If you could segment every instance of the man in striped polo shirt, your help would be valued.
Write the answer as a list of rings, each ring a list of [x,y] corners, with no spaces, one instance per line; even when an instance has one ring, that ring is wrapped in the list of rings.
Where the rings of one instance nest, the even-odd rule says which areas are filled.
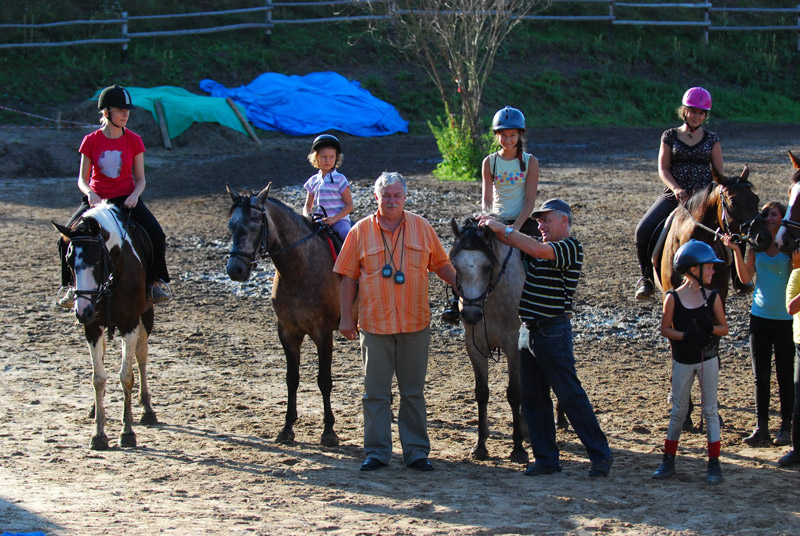
[[[533,476],[561,472],[550,388],[554,391],[591,460],[590,476],[608,476],[613,460],[606,437],[600,428],[592,406],[577,376],[574,361],[571,320],[573,298],[583,263],[583,249],[581,243],[571,235],[571,207],[561,199],[549,199],[533,215],[542,234],[541,242],[495,220],[484,217],[481,224],[489,227],[504,242],[522,251],[528,257],[526,278],[519,309],[521,321],[520,342],[522,410],[529,429],[535,461],[525,469],[525,474]]]

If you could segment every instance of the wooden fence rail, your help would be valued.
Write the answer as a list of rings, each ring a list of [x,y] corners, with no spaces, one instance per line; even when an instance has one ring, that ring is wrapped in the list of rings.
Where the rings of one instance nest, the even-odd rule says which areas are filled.
[[[54,47],[96,44],[122,44],[122,60],[127,60],[127,51],[130,41],[135,38],[159,37],[193,35],[257,28],[264,30],[267,41],[271,38],[272,29],[278,25],[308,24],[376,20],[387,20],[407,12],[397,9],[395,0],[328,0],[297,2],[280,2],[265,0],[265,6],[227,10],[172,14],[128,16],[126,11],[121,18],[102,20],[79,20],[33,24],[0,24],[0,29],[43,29],[64,26],[99,25],[120,26],[119,38],[100,38],[53,42],[0,43],[0,49]],[[525,16],[523,20],[538,22],[556,21],[561,22],[607,22],[609,26],[609,39],[613,39],[613,28],[618,25],[690,27],[699,27],[704,29],[704,42],[708,45],[710,32],[737,31],[797,31],[797,50],[800,50],[800,5],[793,8],[755,7],[714,7],[712,2],[618,2],[611,0],[551,0],[555,4],[602,4],[608,7],[607,15],[552,15],[540,14]],[[129,26],[139,21],[248,14],[264,13],[263,22],[248,22],[200,28],[129,32]],[[354,14],[315,18],[273,19],[275,9],[288,9],[305,7],[344,6],[356,8],[375,3],[386,3],[386,15],[360,15]],[[712,15],[729,13],[798,15],[794,25],[762,25],[736,26],[711,22]],[[648,19],[618,18],[615,9],[624,13],[627,8],[650,9],[687,9],[699,11],[703,19],[693,20],[664,20],[654,16],[653,20]]]

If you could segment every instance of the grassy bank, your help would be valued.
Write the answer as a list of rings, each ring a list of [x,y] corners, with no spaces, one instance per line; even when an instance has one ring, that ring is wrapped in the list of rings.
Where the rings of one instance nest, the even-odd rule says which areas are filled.
[[[800,89],[795,35],[790,32],[721,32],[712,34],[710,46],[703,46],[701,29],[617,27],[611,43],[605,23],[525,23],[502,50],[483,99],[487,124],[494,110],[509,103],[524,110],[534,126],[627,125],[659,125],[675,122],[674,111],[685,88],[698,84],[710,89],[714,97],[713,117],[727,121],[768,122],[800,122]],[[146,87],[172,84],[200,94],[198,82],[207,77],[229,86],[244,85],[266,70],[295,75],[330,69],[359,82],[377,96],[395,105],[416,133],[428,132],[427,121],[443,113],[434,85],[418,67],[368,35],[361,24],[277,26],[268,45],[261,31],[251,30],[174,38],[133,39],[126,63],[121,63],[119,45],[91,45],[44,49],[11,49],[0,51],[0,104],[51,117],[53,110],[65,110],[92,95],[95,90],[113,82]],[[65,30],[48,30],[24,36],[27,40],[76,38]],[[0,122],[34,124],[36,120],[0,110]],[[175,4],[165,3],[140,6],[149,13],[182,11]],[[49,15],[64,20],[87,14],[60,12]],[[214,9],[202,1],[183,11]],[[6,9],[0,22],[23,22],[7,18],[19,16]],[[23,34],[7,35],[2,40],[12,43]],[[42,2],[34,0],[30,12]],[[114,7],[115,2],[99,2]]]

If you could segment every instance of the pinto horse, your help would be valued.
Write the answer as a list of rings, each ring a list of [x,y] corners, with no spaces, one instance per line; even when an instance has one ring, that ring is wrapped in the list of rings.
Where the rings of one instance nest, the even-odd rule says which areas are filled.
[[[786,254],[789,254],[800,246],[800,200],[800,159],[794,155],[789,151],[790,160],[795,170],[791,178],[792,183],[789,189],[789,205],[783,219],[781,228],[776,235],[776,243],[780,251]]]
[[[486,443],[489,433],[487,410],[489,396],[488,377],[488,362],[493,351],[499,347],[506,356],[509,380],[506,395],[512,412],[513,426],[511,460],[517,463],[526,463],[529,458],[523,444],[524,426],[520,410],[520,361],[518,345],[520,323],[518,309],[525,278],[525,273],[520,251],[498,241],[488,227],[479,228],[476,219],[468,218],[460,229],[454,218],[450,221],[455,240],[449,254],[457,273],[458,290],[461,297],[459,308],[464,321],[466,346],[475,377],[475,396],[478,406],[479,421],[477,442],[472,450],[472,457],[481,460],[488,458]]]
[[[340,289],[341,277],[333,271],[334,260],[330,244],[311,223],[280,201],[269,197],[270,184],[260,192],[236,194],[226,185],[227,191],[233,203],[230,210],[228,226],[233,240],[226,271],[233,281],[246,281],[262,255],[267,255],[272,259],[277,272],[273,282],[271,299],[277,318],[278,335],[286,357],[288,397],[285,423],[276,440],[281,443],[294,441],[293,426],[297,419],[296,398],[299,384],[300,350],[305,336],[309,336],[316,346],[318,354],[318,369],[317,384],[322,394],[324,410],[324,428],[321,439],[322,445],[337,446],[339,440],[334,428],[335,419],[331,408],[333,332],[338,328],[340,315]]]
[[[660,260],[653,265],[660,268],[658,281],[663,291],[679,287],[681,283],[681,276],[673,271],[673,258],[679,247],[691,239],[702,240],[713,247],[718,257],[724,260],[730,258],[726,247],[717,238],[721,232],[738,236],[752,246],[755,251],[765,251],[771,245],[771,236],[760,213],[759,199],[748,179],[749,169],[746,163],[740,177],[726,178],[713,170],[713,182],[703,189],[698,190],[692,197],[674,210],[668,222],[669,226]],[[730,273],[729,262],[717,266],[709,288],[718,289],[724,304],[727,296]]]
[[[133,366],[134,358],[138,364],[140,385],[139,400],[144,410],[140,420],[141,424],[154,424],[158,421],[151,405],[146,373],[148,350],[148,339],[154,324],[153,304],[146,290],[146,263],[152,258],[152,246],[144,231],[119,212],[113,205],[102,203],[86,212],[71,228],[53,223],[66,243],[66,260],[74,275],[76,299],[74,309],[77,319],[83,326],[92,359],[93,369],[95,434],[90,442],[92,450],[104,450],[110,447],[105,431],[106,415],[104,405],[104,397],[108,375],[104,366],[106,343],[103,336],[106,329],[110,339],[116,327],[122,337],[122,362],[119,375],[124,394],[123,411],[123,428],[119,440],[120,447],[136,447],[136,436],[133,430],[131,402],[134,381]]]

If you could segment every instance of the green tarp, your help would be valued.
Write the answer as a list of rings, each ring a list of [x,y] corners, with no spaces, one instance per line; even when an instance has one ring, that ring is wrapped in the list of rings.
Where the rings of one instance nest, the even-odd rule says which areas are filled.
[[[157,100],[161,101],[168,133],[170,139],[177,137],[187,129],[195,122],[215,122],[247,135],[245,129],[224,98],[220,98],[197,95],[181,88],[170,86],[161,86],[152,88],[126,87],[130,94],[134,106],[150,111],[157,123],[158,121],[155,104]],[[236,105],[244,117],[246,112],[241,106]],[[96,101],[100,91],[93,96]]]

